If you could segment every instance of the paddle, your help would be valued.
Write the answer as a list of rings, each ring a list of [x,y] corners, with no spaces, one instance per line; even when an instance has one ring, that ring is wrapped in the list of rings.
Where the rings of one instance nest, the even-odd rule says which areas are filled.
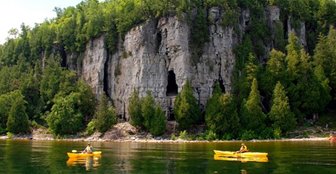
[[[77,153],[77,150],[72,150],[73,153]]]

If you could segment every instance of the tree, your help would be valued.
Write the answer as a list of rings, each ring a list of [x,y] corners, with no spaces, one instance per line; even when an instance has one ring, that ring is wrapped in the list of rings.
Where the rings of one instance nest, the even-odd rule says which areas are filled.
[[[13,94],[13,102],[8,114],[7,126],[7,130],[12,133],[24,133],[29,131],[29,124],[28,117],[26,111],[26,106],[25,108],[26,100],[25,102],[24,97],[19,91],[15,91]]]
[[[314,62],[315,66],[322,66],[324,72],[326,77],[329,79],[330,86],[332,91],[333,91],[332,94],[335,99],[336,95],[336,46],[336,29],[330,28],[329,33],[327,37],[323,36],[320,36],[318,43],[314,51],[315,52],[314,57]]]
[[[139,93],[138,90],[134,89],[133,93],[131,95],[130,100],[129,98],[128,112],[130,116],[130,120],[131,124],[135,126],[139,126],[142,127],[143,125],[143,120],[144,120],[142,115],[141,106],[141,101],[139,97]]]
[[[45,110],[49,110],[53,103],[53,101],[52,101],[55,95],[58,93],[61,81],[62,73],[62,69],[57,61],[51,59],[46,63],[48,63],[46,68],[44,70],[40,84],[40,91],[42,99],[47,106],[46,106]]]
[[[287,82],[286,65],[286,55],[280,51],[274,50],[274,49],[270,52],[270,56],[267,62],[266,67],[266,71],[264,74],[263,79],[263,83],[262,88],[266,90],[267,94],[271,95],[275,86],[277,81],[281,81],[282,83]]]
[[[237,134],[239,126],[239,121],[237,109],[233,99],[232,95],[228,94],[222,95],[219,90],[220,90],[218,84],[217,84],[214,91],[213,96],[210,98],[206,108],[206,124],[209,130],[213,132],[217,135],[221,137],[226,134],[227,135],[231,135]]]
[[[11,108],[12,102],[12,97],[13,99],[12,94],[14,93],[6,93],[8,94],[4,94],[0,96],[0,127],[4,129],[7,127],[8,114]]]
[[[161,107],[157,105],[155,108],[155,111],[154,116],[151,121],[151,127],[149,129],[150,133],[155,136],[157,136],[161,135],[165,132],[166,128],[166,119],[165,114],[161,108]]]
[[[180,129],[183,130],[190,128],[192,124],[195,124],[199,122],[201,118],[200,110],[195,97],[194,97],[191,85],[189,81],[187,81],[182,90],[178,95],[175,100],[174,105],[174,113]]]
[[[278,81],[275,87],[273,94],[272,106],[270,111],[269,113],[269,117],[273,122],[273,128],[275,129],[280,128],[281,132],[286,133],[296,127],[296,121],[294,113],[292,112],[290,108],[289,101],[284,88],[280,82]]]
[[[290,33],[288,41],[289,42],[287,46],[286,47],[287,51],[287,55],[286,59],[287,63],[287,71],[289,75],[290,80],[296,79],[298,76],[299,71],[298,68],[300,61],[300,51],[302,48],[297,37],[296,37],[294,33]]]
[[[243,102],[242,121],[242,126],[247,130],[252,130],[256,132],[261,132],[265,127],[265,123],[266,115],[263,113],[261,105],[262,106],[259,92],[258,87],[257,80],[253,79],[252,85],[251,87],[251,91],[246,102],[244,104]]]
[[[51,131],[56,135],[60,135],[71,134],[75,133],[82,129],[83,125],[83,115],[75,109],[77,105],[80,100],[79,99],[80,94],[75,92],[73,92],[69,95],[64,97],[57,97],[54,102],[55,104],[52,106],[51,111],[47,116],[46,120]]]
[[[95,126],[99,132],[105,132],[109,129],[110,129],[113,124],[116,124],[117,120],[116,115],[114,108],[108,105],[108,100],[106,95],[104,94],[102,94],[98,105],[96,114],[95,115]]]
[[[141,110],[144,121],[143,123],[144,127],[149,131],[152,126],[152,121],[155,115],[155,102],[153,97],[150,91],[147,91],[147,95],[142,99]]]

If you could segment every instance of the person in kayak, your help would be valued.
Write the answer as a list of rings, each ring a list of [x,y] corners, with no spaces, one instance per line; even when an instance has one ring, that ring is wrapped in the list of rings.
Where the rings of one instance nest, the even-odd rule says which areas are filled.
[[[92,147],[89,142],[86,147],[83,151],[82,153],[92,153],[93,152],[93,148]]]
[[[244,143],[242,143],[239,151],[235,152],[237,153],[241,153],[248,152],[248,148],[247,147]]]

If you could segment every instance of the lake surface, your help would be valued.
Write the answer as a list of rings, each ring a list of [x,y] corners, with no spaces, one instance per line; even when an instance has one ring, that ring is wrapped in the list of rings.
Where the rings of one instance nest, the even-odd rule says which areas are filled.
[[[72,161],[68,159],[66,153],[74,149],[81,150],[86,146],[86,142],[52,141],[6,140],[0,140],[0,173],[119,173],[142,173],[146,174],[155,173],[162,174],[179,173],[184,174],[188,173],[193,174],[203,173],[212,174],[220,173],[241,174],[295,174],[299,173],[310,174],[327,174],[336,173],[336,143],[332,143],[328,141],[317,141],[309,142],[305,141],[289,142],[245,142],[250,151],[263,152],[269,152],[268,162],[251,162],[231,161],[215,160],[213,150],[238,150],[241,142],[206,143],[148,143],[114,142],[91,142],[94,148],[103,152],[102,158],[89,158],[78,161]]]

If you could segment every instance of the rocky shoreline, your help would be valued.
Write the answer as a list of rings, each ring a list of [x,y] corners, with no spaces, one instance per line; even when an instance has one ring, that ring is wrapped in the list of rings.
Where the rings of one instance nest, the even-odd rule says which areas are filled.
[[[90,136],[74,135],[66,137],[59,138],[54,136],[45,129],[34,129],[31,134],[19,135],[13,135],[9,137],[5,135],[0,137],[3,140],[8,139],[21,140],[54,141],[73,141],[96,142],[108,142],[106,141],[115,142],[128,142],[151,143],[206,143],[213,142],[211,143],[230,142],[240,142],[244,141],[255,142],[260,142],[283,141],[329,141],[329,132],[333,131],[335,130],[326,130],[319,127],[312,128],[305,130],[298,130],[294,132],[298,136],[291,138],[272,139],[256,140],[216,140],[212,141],[204,140],[186,140],[177,138],[173,140],[168,136],[158,137],[153,137],[149,134],[145,132],[140,132],[130,124],[126,122],[124,123],[120,123],[116,125],[108,131],[103,134],[96,132]],[[306,131],[307,131],[309,132],[308,136]]]

